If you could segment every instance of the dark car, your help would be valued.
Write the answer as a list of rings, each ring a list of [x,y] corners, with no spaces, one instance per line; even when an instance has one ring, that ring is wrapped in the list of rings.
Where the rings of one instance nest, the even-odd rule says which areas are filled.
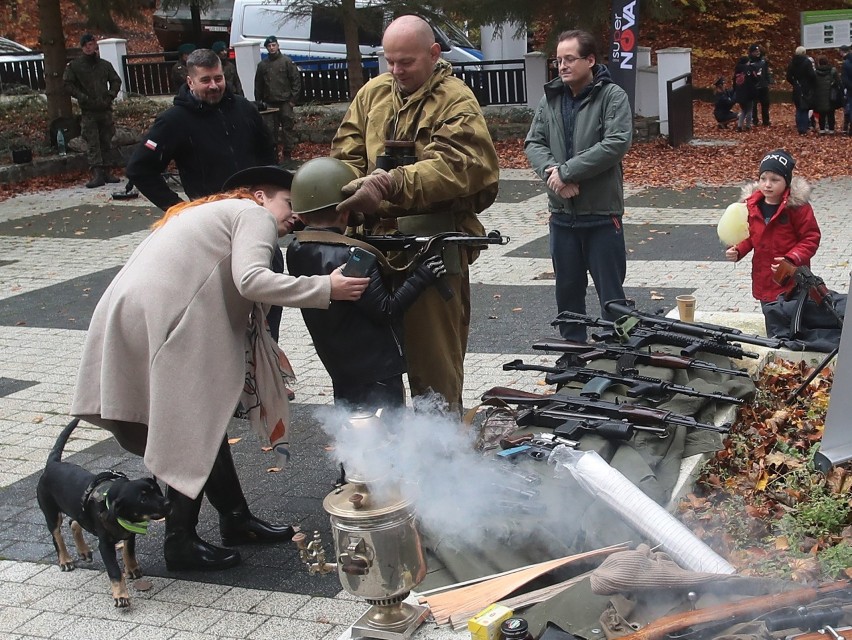
[[[196,35],[193,31],[190,6],[188,2],[184,2],[165,10],[159,2],[152,19],[154,33],[164,51],[176,51],[181,44],[192,43],[199,47],[209,48],[214,42],[219,41],[229,42],[229,36],[234,0],[213,0],[211,6],[200,14],[201,33]]]

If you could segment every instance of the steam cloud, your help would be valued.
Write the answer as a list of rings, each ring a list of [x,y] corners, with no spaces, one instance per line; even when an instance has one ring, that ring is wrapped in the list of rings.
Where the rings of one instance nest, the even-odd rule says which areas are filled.
[[[564,486],[556,487],[551,483],[535,485],[522,476],[535,480],[554,471],[544,462],[526,458],[515,464],[493,460],[493,453],[484,455],[474,450],[474,433],[456,419],[421,403],[415,413],[402,411],[382,413],[381,422],[385,428],[385,437],[371,429],[353,429],[349,424],[350,414],[335,408],[321,408],[316,415],[324,429],[335,441],[333,457],[345,467],[348,476],[367,480],[371,494],[380,500],[405,498],[413,503],[421,531],[435,541],[459,547],[489,542],[526,543],[534,533],[542,545],[564,553],[568,540],[542,540],[542,524],[551,522],[550,531],[569,531],[577,528],[576,516],[572,516]]]

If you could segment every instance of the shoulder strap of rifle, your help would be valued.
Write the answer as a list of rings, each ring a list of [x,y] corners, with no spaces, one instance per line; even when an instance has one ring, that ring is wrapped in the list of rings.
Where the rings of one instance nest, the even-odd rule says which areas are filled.
[[[353,246],[362,248],[375,255],[383,271],[389,274],[406,269],[399,269],[391,265],[384,254],[376,248],[368,243],[339,233],[322,230],[302,230],[294,233],[295,238],[301,243],[317,243],[342,246]]]

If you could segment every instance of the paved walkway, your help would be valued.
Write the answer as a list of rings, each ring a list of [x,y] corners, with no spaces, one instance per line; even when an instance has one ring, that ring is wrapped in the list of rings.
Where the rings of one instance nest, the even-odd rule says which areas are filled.
[[[310,577],[291,550],[244,550],[246,570],[194,576],[167,573],[159,559],[162,531],[154,532],[139,543],[150,590],[131,589],[132,606],[124,611],[112,608],[102,564],[97,557],[91,567],[61,574],[32,490],[56,436],[65,423],[86,328],[100,293],[140,240],[157,214],[144,200],[113,202],[108,188],[87,190],[81,188],[26,195],[0,203],[0,521],[0,636],[7,638],[40,637],[83,639],[182,639],[217,637],[297,640],[338,638],[367,607],[341,590],[335,576]],[[554,314],[545,196],[529,171],[503,171],[500,198],[481,218],[487,229],[499,229],[513,239],[509,245],[486,250],[472,268],[474,308],[470,351],[466,360],[465,403],[472,407],[483,390],[500,383],[540,391],[536,375],[501,371],[500,364],[517,357],[548,362],[553,358],[530,351],[531,340],[556,334],[548,323]],[[724,207],[737,198],[738,188],[698,188],[683,192],[630,187],[625,224],[629,250],[627,289],[642,308],[673,307],[675,294],[695,292],[700,312],[737,312],[742,319],[760,310],[750,294],[749,265],[725,263],[714,227]],[[264,517],[281,520],[283,512],[310,528],[328,527],[319,503],[332,482],[334,465],[323,459],[326,440],[307,429],[297,437],[296,471],[286,478],[292,490],[278,495],[262,466],[253,434],[246,432],[234,449],[249,502]],[[847,225],[852,178],[821,181],[814,185],[813,203],[824,237],[812,269],[834,289],[847,292],[852,239]],[[307,426],[316,407],[330,404],[331,383],[314,354],[298,310],[285,310],[286,350],[299,377],[294,412]],[[123,455],[98,429],[80,427],[67,447],[67,456],[93,469],[119,465],[130,473],[144,473],[140,463]],[[434,640],[461,636],[426,624],[415,637]],[[212,516],[205,511],[203,534],[217,542]],[[589,313],[597,313],[597,305],[590,295]]]

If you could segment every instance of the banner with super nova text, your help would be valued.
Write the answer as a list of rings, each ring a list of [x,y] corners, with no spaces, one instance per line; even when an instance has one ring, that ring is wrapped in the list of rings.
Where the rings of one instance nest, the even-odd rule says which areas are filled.
[[[636,64],[637,63],[639,4],[638,0],[613,0],[613,9],[611,26],[612,36],[610,44],[608,68],[614,82],[620,86],[627,92],[632,110],[635,112]]]

